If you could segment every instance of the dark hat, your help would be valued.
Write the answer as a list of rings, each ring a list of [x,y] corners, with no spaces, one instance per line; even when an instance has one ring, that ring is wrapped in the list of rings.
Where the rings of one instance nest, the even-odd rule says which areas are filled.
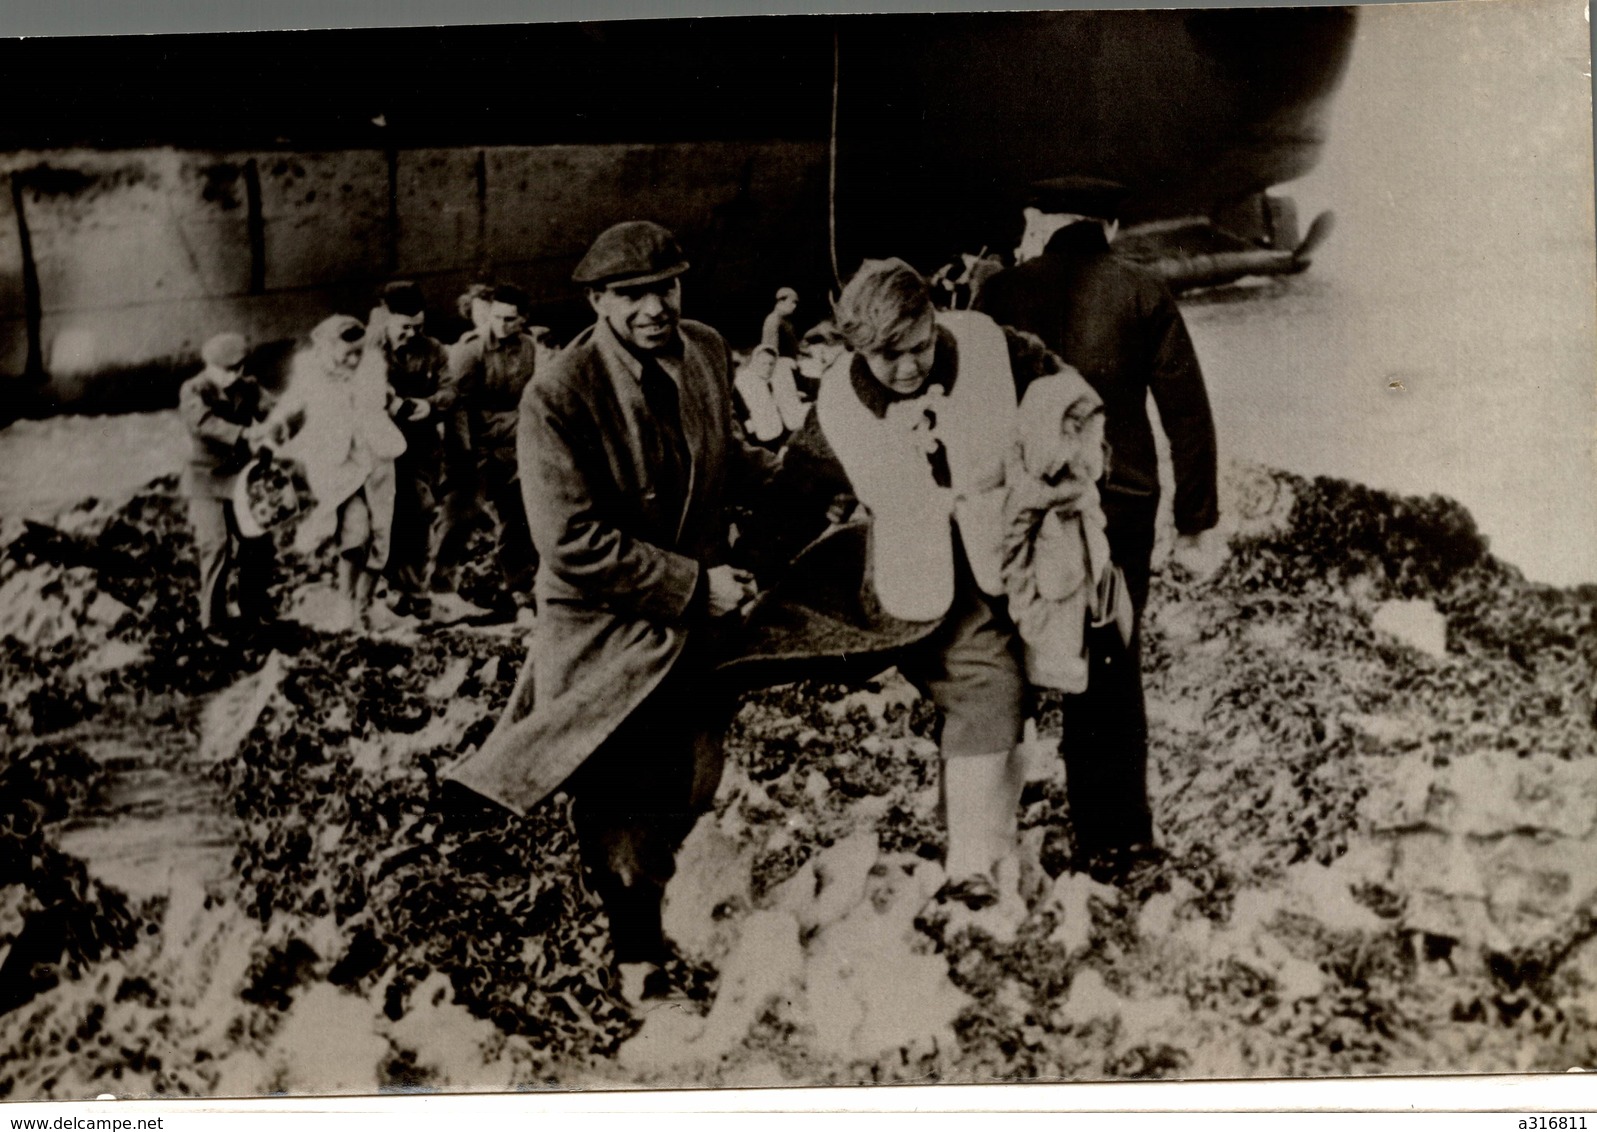
[[[600,288],[614,284],[641,285],[664,280],[684,273],[690,267],[672,233],[660,225],[647,221],[630,221],[614,225],[599,235],[573,273],[572,282],[591,288]]]
[[[424,301],[419,287],[413,282],[406,280],[399,280],[385,284],[380,293],[380,301],[389,312],[407,317],[422,314],[424,310]]]
[[[499,284],[494,286],[488,297],[491,302],[513,306],[524,315],[529,305],[529,297],[521,288],[511,284]]]
[[[1115,181],[1089,176],[1074,175],[1033,182],[1028,199],[1029,205],[1047,213],[1065,213],[1105,220],[1116,219],[1123,200],[1130,194],[1127,187]]]

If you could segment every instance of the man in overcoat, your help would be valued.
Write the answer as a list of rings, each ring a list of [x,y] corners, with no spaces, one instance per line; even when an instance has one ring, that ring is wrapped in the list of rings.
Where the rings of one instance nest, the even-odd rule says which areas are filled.
[[[1173,508],[1178,560],[1197,564],[1212,554],[1207,544],[1218,519],[1215,433],[1201,370],[1183,319],[1169,290],[1158,278],[1112,253],[1109,243],[1118,230],[1117,212],[1127,190],[1113,181],[1071,176],[1036,185],[1016,265],[986,281],[976,305],[1000,323],[1035,334],[1091,384],[1103,400],[1110,466],[1102,497],[1112,558],[1123,571],[1138,622],[1148,594],[1160,491],[1155,443],[1146,405],[1151,392],[1170,445],[1175,485]],[[1062,743],[1078,856],[1095,871],[1113,876],[1152,845],[1153,831],[1146,786],[1147,732],[1140,672],[1140,631],[1123,657],[1106,633],[1093,658],[1090,687],[1084,694],[1066,697]]]
[[[562,785],[571,795],[583,864],[607,911],[616,961],[629,996],[660,985],[656,974],[670,953],[661,928],[661,900],[679,845],[713,796],[722,768],[721,739],[735,701],[712,677],[709,633],[715,619],[736,610],[753,596],[750,576],[722,563],[726,502],[734,484],[759,483],[770,471],[769,459],[744,446],[733,425],[729,349],[717,331],[680,317],[681,276],[689,266],[671,233],[654,223],[634,220],[601,233],[572,277],[586,289],[597,320],[527,384],[521,399],[518,444],[520,478],[532,539],[539,554],[538,611],[529,657],[505,716],[481,749],[454,768],[448,777],[522,814]]]
[[[238,478],[252,459],[261,421],[270,407],[268,396],[246,370],[248,348],[242,335],[224,332],[209,339],[202,347],[203,370],[183,383],[179,397],[179,414],[191,438],[191,450],[181,478],[199,559],[200,584],[199,625],[209,633],[231,626],[227,606],[228,579],[235,574],[241,628],[255,626],[270,619],[272,612],[268,592],[275,555],[270,536],[244,537],[233,504]]]

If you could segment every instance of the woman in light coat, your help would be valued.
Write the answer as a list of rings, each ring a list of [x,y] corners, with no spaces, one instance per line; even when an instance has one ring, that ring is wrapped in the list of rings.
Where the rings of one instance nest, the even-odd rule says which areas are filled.
[[[266,423],[283,456],[300,461],[317,504],[302,521],[296,536],[296,549],[309,555],[334,538],[339,548],[338,583],[346,602],[346,628],[364,621],[376,580],[387,561],[395,495],[394,459],[405,451],[405,440],[388,413],[393,394],[377,369],[359,367],[365,328],[358,318],[338,314],[323,321],[311,333],[309,347],[294,355],[286,392]]]

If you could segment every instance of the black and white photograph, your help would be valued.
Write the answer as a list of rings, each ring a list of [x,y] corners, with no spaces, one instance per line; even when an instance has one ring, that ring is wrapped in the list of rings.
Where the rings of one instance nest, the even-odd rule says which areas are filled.
[[[1388,6],[761,16],[260,32],[0,38],[0,483],[0,1101],[1547,1073],[1597,1066],[1597,270],[1588,12],[1581,0],[1448,0]]]

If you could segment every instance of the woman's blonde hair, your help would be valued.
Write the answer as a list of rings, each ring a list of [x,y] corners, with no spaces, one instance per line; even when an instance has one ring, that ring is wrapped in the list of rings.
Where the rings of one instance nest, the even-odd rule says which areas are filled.
[[[847,284],[834,306],[834,321],[845,342],[852,350],[872,352],[892,347],[932,308],[929,286],[924,278],[908,263],[898,258],[866,260]]]

